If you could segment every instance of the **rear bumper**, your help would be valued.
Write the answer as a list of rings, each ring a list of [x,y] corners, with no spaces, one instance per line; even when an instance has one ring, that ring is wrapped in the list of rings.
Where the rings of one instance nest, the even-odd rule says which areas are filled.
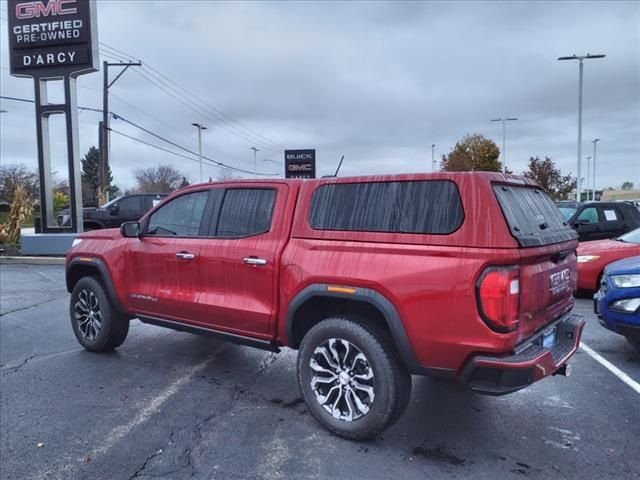
[[[476,355],[469,360],[463,370],[462,381],[469,385],[471,389],[478,393],[490,395],[501,395],[514,392],[554,373],[568,361],[578,348],[585,323],[584,319],[579,315],[568,313],[550,324],[543,330],[535,334],[517,346],[511,355],[502,357],[483,355]],[[543,346],[543,335],[555,327],[555,340],[551,346]]]

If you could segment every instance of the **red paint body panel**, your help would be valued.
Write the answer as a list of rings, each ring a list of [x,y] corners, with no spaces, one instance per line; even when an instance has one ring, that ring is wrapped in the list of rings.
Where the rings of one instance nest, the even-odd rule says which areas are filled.
[[[200,238],[196,239],[124,239],[115,229],[83,234],[81,244],[69,251],[68,261],[78,256],[94,256],[101,259],[107,266],[123,308],[132,315],[142,313],[272,341],[276,344],[288,345],[286,323],[289,306],[297,294],[311,284],[328,284],[369,288],[381,294],[395,307],[416,357],[422,367],[447,370],[459,374],[468,359],[477,354],[504,355],[548,323],[571,309],[576,281],[576,240],[542,247],[521,248],[511,234],[492,188],[493,182],[538,188],[529,179],[501,174],[460,172],[447,173],[284,181],[230,182],[234,186],[270,186],[278,190],[271,229],[268,233],[241,239]],[[320,184],[371,181],[432,180],[452,180],[458,188],[464,211],[464,222],[455,232],[445,235],[313,230],[307,222],[312,193]],[[518,266],[520,274],[519,325],[512,333],[497,333],[491,330],[479,315],[476,295],[476,283],[487,266]],[[554,291],[551,287],[551,275],[566,272],[570,281]],[[192,252],[198,256],[190,265],[175,260],[175,252],[183,250]],[[241,261],[249,255],[265,259],[267,264],[261,267],[248,266]],[[192,186],[178,193],[225,186],[227,182]],[[156,298],[156,307],[149,307],[149,300],[131,297],[140,294]],[[561,251],[570,252],[564,259],[554,262],[551,257]],[[174,194],[152,210],[149,215],[173,198]]]
[[[607,265],[615,261],[633,256],[640,255],[640,245],[635,243],[628,243],[619,241],[612,239],[607,239],[580,243],[577,252],[579,256],[591,255],[600,257],[594,261],[578,263],[578,288],[593,291],[599,288],[598,281],[602,272]]]

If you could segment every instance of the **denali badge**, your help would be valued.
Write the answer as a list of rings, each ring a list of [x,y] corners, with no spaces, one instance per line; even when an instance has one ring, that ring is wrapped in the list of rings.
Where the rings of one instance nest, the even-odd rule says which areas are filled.
[[[571,276],[570,269],[567,268],[559,272],[554,273],[550,275],[550,289],[553,294],[555,294],[562,290],[568,287],[570,282]]]
[[[157,297],[135,293],[131,293],[130,296],[131,298],[145,300],[154,302],[158,300]]]

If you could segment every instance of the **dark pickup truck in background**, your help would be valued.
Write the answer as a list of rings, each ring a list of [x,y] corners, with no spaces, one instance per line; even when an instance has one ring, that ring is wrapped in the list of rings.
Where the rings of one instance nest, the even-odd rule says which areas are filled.
[[[138,194],[125,195],[116,198],[99,208],[83,208],[83,227],[84,231],[108,228],[117,228],[124,222],[137,220],[166,197],[168,193],[142,193]],[[70,226],[70,213],[69,209],[64,209],[57,215],[57,222],[59,226]]]
[[[584,203],[572,202],[555,202],[557,206],[568,224],[579,234],[579,242],[614,238],[640,227],[640,210],[631,202],[617,201],[615,202],[588,202]]]

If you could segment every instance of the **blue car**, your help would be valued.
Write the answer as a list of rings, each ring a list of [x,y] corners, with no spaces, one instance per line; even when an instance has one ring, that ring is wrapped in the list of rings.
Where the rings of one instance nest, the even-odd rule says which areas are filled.
[[[640,256],[635,256],[614,262],[606,267],[603,274],[599,291],[594,296],[594,309],[602,326],[625,336],[640,355]]]

